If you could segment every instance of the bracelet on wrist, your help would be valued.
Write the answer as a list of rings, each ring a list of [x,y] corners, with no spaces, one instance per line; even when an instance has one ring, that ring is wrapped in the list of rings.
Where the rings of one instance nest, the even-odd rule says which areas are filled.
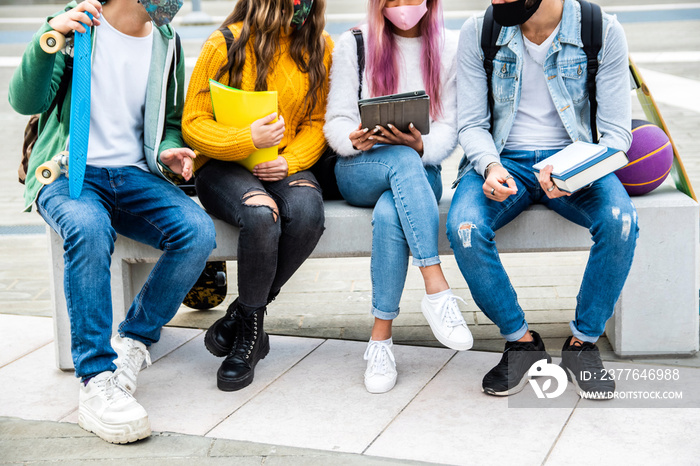
[[[491,170],[494,166],[503,166],[498,162],[491,162],[486,168],[484,172],[484,179],[487,179],[489,174]]]

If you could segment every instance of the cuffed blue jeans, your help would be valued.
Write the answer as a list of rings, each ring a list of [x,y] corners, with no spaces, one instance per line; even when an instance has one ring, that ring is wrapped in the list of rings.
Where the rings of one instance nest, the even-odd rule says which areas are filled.
[[[409,147],[394,145],[379,145],[357,156],[351,157],[339,157],[335,169],[339,189],[346,201],[355,206],[374,207],[372,220],[373,230],[371,264],[372,300],[372,314],[379,319],[391,320],[398,316],[400,300],[407,275],[409,252],[413,255],[413,264],[422,267],[439,264],[438,245],[439,215],[438,202],[443,192],[439,166],[424,166],[418,153]]]
[[[215,244],[215,231],[210,216],[178,188],[152,174],[135,167],[103,168],[87,166],[82,194],[77,200],[70,199],[67,178],[63,176],[41,190],[37,200],[37,210],[64,241],[65,280],[64,284],[71,329],[71,347],[76,377],[86,378],[104,371],[114,371],[116,354],[110,344],[113,316],[110,281],[110,264],[117,233],[164,251],[119,327],[119,333],[149,345],[159,340],[162,326],[174,316],[183,300],[202,272],[208,257]]]
[[[447,221],[447,234],[459,267],[479,308],[498,326],[502,335],[509,341],[515,341],[524,336],[528,328],[523,310],[518,303],[516,293],[500,260],[494,239],[495,231],[507,224],[533,203],[541,203],[571,221],[589,229],[594,241],[577,298],[575,319],[570,324],[573,335],[583,341],[595,343],[604,330],[606,321],[611,317],[631,266],[638,233],[637,213],[629,197],[618,178],[612,173],[568,197],[549,199],[534,175],[532,166],[557,151],[544,151],[502,151],[501,162],[515,180],[518,190],[517,194],[509,196],[504,202],[491,201],[482,193],[483,177],[471,169],[460,181],[453,198]]]

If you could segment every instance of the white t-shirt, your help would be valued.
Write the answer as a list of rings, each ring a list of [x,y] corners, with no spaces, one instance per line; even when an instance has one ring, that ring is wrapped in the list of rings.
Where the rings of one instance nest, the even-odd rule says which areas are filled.
[[[91,76],[91,103],[90,132],[87,164],[95,166],[111,167],[128,166],[136,166],[144,170],[148,170],[143,148],[144,126],[144,113],[152,51],[153,29],[147,37],[133,37],[119,32],[101,16],[101,25],[95,28],[95,37]]]
[[[519,104],[513,125],[505,145],[507,150],[522,150],[561,149],[571,144],[571,139],[567,132],[555,107],[548,88],[543,66],[545,59],[554,39],[559,31],[559,24],[552,33],[542,44],[538,45],[530,41],[523,35],[524,59],[521,80],[522,90]]]

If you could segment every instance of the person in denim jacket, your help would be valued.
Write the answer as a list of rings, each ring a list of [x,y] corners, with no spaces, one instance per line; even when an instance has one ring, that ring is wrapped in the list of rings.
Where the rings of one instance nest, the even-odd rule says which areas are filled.
[[[500,48],[493,61],[493,130],[490,126],[491,112],[481,44],[482,15],[468,19],[461,29],[457,68],[459,141],[465,153],[456,182],[457,187],[447,221],[447,233],[458,264],[477,305],[498,327],[506,342],[502,360],[483,378],[482,387],[486,394],[502,396],[518,393],[527,384],[529,367],[540,359],[551,360],[539,335],[529,329],[515,291],[500,260],[494,239],[495,233],[533,203],[541,203],[566,218],[589,229],[594,241],[577,300],[576,315],[570,326],[573,335],[566,340],[562,352],[562,366],[580,394],[598,392],[597,398],[611,398],[615,389],[614,381],[599,380],[603,368],[596,343],[613,311],[631,266],[638,232],[636,211],[620,181],[611,173],[572,195],[561,191],[551,181],[551,165],[544,169],[538,179],[533,173],[532,166],[575,141],[592,142],[589,101],[586,83],[587,61],[581,38],[581,7],[577,0],[492,0],[494,20],[503,26],[496,43]],[[627,44],[623,29],[614,16],[603,13],[603,45],[598,56],[596,121],[602,145],[626,151],[631,143]]]

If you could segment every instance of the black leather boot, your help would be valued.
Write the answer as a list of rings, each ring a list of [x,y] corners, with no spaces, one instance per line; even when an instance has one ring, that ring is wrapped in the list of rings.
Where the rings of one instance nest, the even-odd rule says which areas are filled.
[[[241,312],[238,306],[238,297],[229,306],[224,317],[217,320],[206,332],[204,342],[206,347],[210,353],[217,357],[223,357],[229,354],[233,346],[235,338],[238,318]],[[269,305],[276,298],[280,291],[280,289],[268,296],[267,304]]]
[[[234,344],[239,313],[238,300],[237,298],[229,306],[224,317],[218,319],[215,323],[210,326],[205,335],[204,341],[205,345],[209,352],[218,357],[223,357],[229,354]]]
[[[263,324],[266,308],[262,307],[246,317],[242,312],[237,315],[235,341],[230,353],[223,362],[217,373],[217,387],[223,391],[234,391],[239,390],[251,384],[254,377],[254,370],[257,363],[269,353],[269,336],[263,331]]]

